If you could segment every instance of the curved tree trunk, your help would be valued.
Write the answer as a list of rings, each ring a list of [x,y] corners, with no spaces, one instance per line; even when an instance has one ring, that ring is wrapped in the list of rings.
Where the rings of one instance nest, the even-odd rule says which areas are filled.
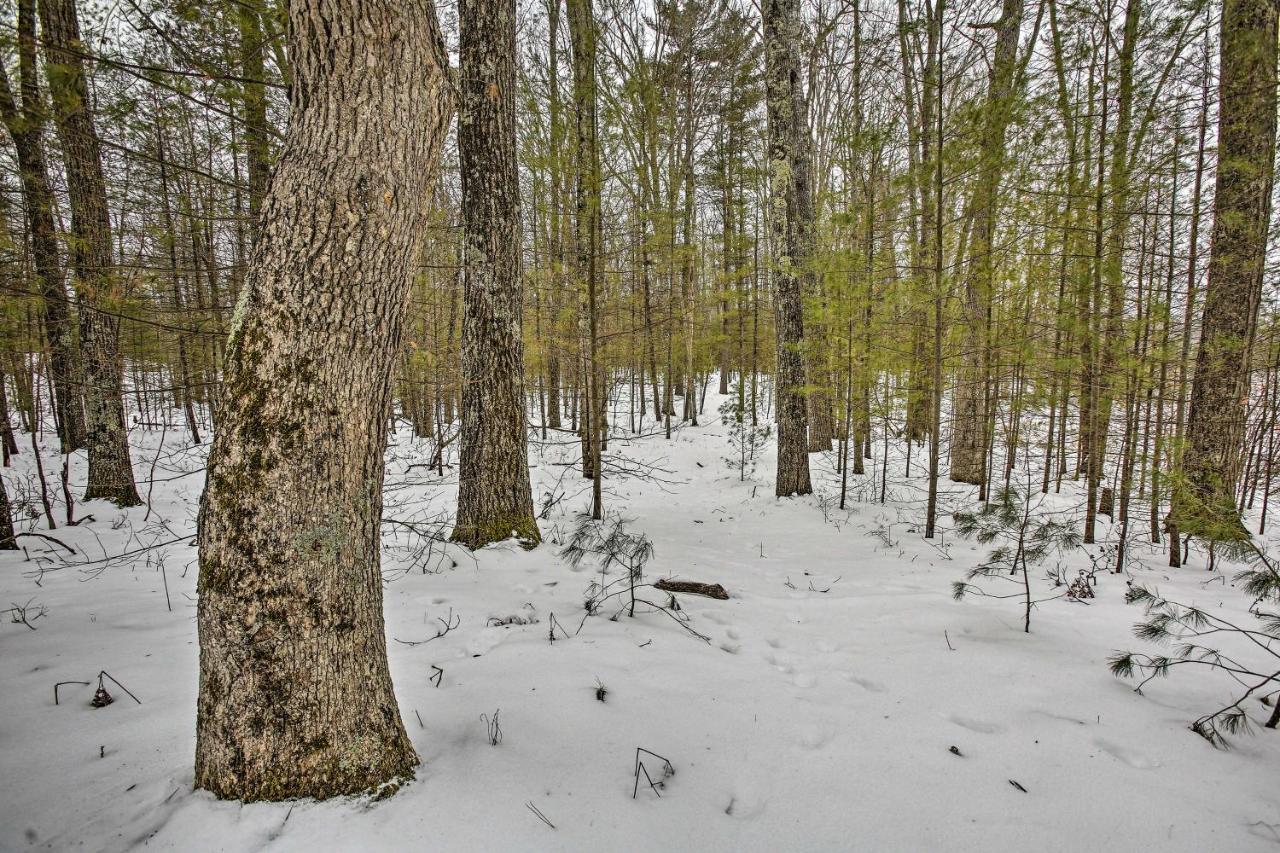
[[[195,783],[220,797],[253,800],[359,793],[412,774],[417,759],[400,719],[387,664],[382,607],[379,537],[387,424],[411,281],[427,229],[427,206],[451,109],[446,78],[447,60],[432,2],[295,0],[289,4],[293,74],[291,124],[264,202],[261,233],[230,330],[224,387],[201,507],[198,626],[201,646]]]
[[[84,499],[106,498],[124,507],[141,504],[133,478],[124,414],[123,365],[119,349],[119,314],[124,302],[123,284],[115,270],[109,211],[98,136],[90,106],[75,0],[40,0],[39,7],[51,96],[64,159],[73,235],[71,259],[80,306],[80,343],[86,383],[85,394],[89,472]]]
[[[1219,165],[1216,180],[1213,229],[1203,324],[1192,387],[1185,451],[1182,461],[1183,483],[1175,485],[1173,517],[1182,532],[1220,540],[1247,536],[1239,521],[1234,492],[1240,473],[1246,420],[1250,358],[1262,295],[1277,139],[1277,18],[1280,8],[1274,0],[1225,0],[1221,22]]]
[[[799,0],[766,0],[762,8],[765,37],[767,106],[769,131],[768,170],[770,186],[769,216],[774,258],[776,334],[776,389],[778,428],[778,452],[776,490],[778,497],[812,493],[808,459],[807,408],[805,394],[804,333],[802,283],[807,275],[812,221],[808,165],[807,120],[800,80],[799,48],[801,36]]]
[[[461,359],[463,380],[458,509],[452,540],[473,548],[514,537],[531,547],[541,540],[534,517],[528,470],[523,372],[520,199],[516,155],[515,100],[515,0],[462,0],[459,6],[460,34],[460,103],[458,138],[463,208],[464,308]]]

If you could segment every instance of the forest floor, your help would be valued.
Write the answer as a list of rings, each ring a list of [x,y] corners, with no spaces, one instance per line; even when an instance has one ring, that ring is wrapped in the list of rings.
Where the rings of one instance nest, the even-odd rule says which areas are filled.
[[[0,849],[347,850],[1078,850],[1247,851],[1280,847],[1280,733],[1258,728],[1221,751],[1187,729],[1194,718],[1230,702],[1239,691],[1225,675],[1193,668],[1148,685],[1142,696],[1108,672],[1106,660],[1116,649],[1153,650],[1130,634],[1141,608],[1125,604],[1126,577],[1099,572],[1093,601],[1048,600],[1038,605],[1024,634],[1019,600],[951,599],[951,586],[989,550],[945,529],[935,543],[922,539],[924,460],[892,459],[887,504],[854,501],[839,511],[835,454],[813,456],[817,494],[796,500],[773,497],[771,448],[743,480],[727,461],[734,451],[711,394],[704,426],[610,443],[606,506],[655,543],[645,581],[668,577],[724,584],[729,601],[680,596],[692,633],[662,612],[584,618],[583,598],[599,571],[587,562],[576,570],[559,554],[591,494],[574,469],[577,449],[569,433],[530,447],[535,503],[551,503],[540,548],[491,547],[474,554],[424,540],[404,524],[425,525],[452,506],[455,487],[423,468],[429,446],[401,431],[388,454],[387,507],[385,608],[391,671],[405,724],[422,761],[415,780],[390,799],[243,805],[191,790],[197,672],[195,519],[206,447],[189,448],[182,433],[134,432],[138,478],[155,480],[148,507],[122,511],[100,501],[75,507],[89,522],[51,530],[24,517],[22,529],[50,533],[77,553],[35,536],[20,539],[27,551],[0,555],[0,604],[23,607],[34,629],[5,617],[0,627]],[[1247,599],[1224,573],[1207,574],[1201,553],[1183,570],[1168,570],[1162,554],[1136,545],[1129,576],[1174,598],[1246,620]],[[634,780],[637,747],[663,756],[675,771],[659,789]],[[28,503],[35,494],[31,453],[26,446],[6,475],[10,495]],[[974,490],[947,483],[944,514],[975,505]],[[114,703],[98,710],[89,705],[102,669],[142,702],[108,679]],[[60,459],[51,441],[44,449],[45,476],[57,494]],[[1084,548],[1056,561],[1068,576],[1091,566]],[[1072,513],[1079,499],[1069,483],[1045,506]],[[1037,597],[1060,595],[1040,569],[1033,578]],[[872,475],[850,477],[855,496],[873,496]],[[647,774],[661,780],[664,760],[641,752]],[[69,470],[73,489],[84,480],[83,456]],[[486,722],[497,719],[502,740],[491,746]],[[1269,710],[1251,700],[1250,713],[1260,723]],[[425,644],[452,618],[453,630]]]

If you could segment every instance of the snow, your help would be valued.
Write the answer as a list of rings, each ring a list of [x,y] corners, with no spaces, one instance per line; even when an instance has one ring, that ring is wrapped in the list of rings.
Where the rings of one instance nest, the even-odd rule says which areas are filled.
[[[139,480],[155,475],[151,506],[122,511],[99,501],[75,508],[93,522],[56,529],[24,518],[23,529],[47,532],[78,551],[74,557],[44,539],[22,538],[27,551],[0,555],[0,602],[47,608],[33,626],[0,622],[0,849],[317,850],[1097,850],[1268,851],[1280,844],[1280,734],[1260,728],[1220,751],[1187,729],[1192,719],[1231,700],[1233,683],[1210,671],[1174,674],[1139,693],[1107,671],[1106,658],[1117,649],[1151,650],[1129,634],[1141,611],[1124,603],[1125,578],[1100,573],[1094,602],[1049,601],[1038,606],[1024,635],[1017,600],[951,599],[951,587],[986,551],[947,532],[936,545],[921,538],[923,479],[917,452],[911,477],[892,459],[889,504],[856,503],[838,511],[834,454],[813,456],[818,494],[797,500],[773,497],[771,450],[743,483],[725,460],[734,455],[711,393],[704,426],[610,443],[607,456],[654,477],[610,477],[604,500],[656,544],[646,580],[668,577],[723,583],[729,601],[682,596],[691,627],[711,638],[705,644],[661,613],[583,620],[583,601],[596,567],[571,568],[558,551],[591,494],[573,467],[577,449],[568,433],[530,447],[535,500],[562,495],[541,525],[547,543],[531,552],[498,545],[473,554],[436,544],[431,552],[402,524],[385,527],[386,617],[391,670],[405,724],[423,762],[415,780],[390,799],[240,805],[191,789],[197,669],[194,527],[205,447],[189,448],[175,426],[157,459],[158,431],[133,431]],[[453,505],[454,486],[419,467],[428,449],[402,429],[389,452],[387,516],[425,522]],[[1202,554],[1180,571],[1141,545],[1130,575],[1175,598],[1243,618],[1248,601],[1225,577],[1205,573]],[[657,794],[643,781],[632,799],[637,747],[667,757],[676,771]],[[5,476],[11,498],[31,494],[31,455],[27,444]],[[106,682],[116,702],[99,710],[89,705],[100,669],[118,679],[142,704]],[[62,460],[47,434],[43,465],[54,493]],[[946,511],[973,505],[974,490],[946,484]],[[503,739],[491,747],[482,718],[497,712]],[[1064,561],[1070,575],[1090,565],[1083,549]],[[572,637],[548,642],[551,613]],[[83,483],[84,458],[72,458],[71,482]],[[1073,507],[1079,496],[1066,487],[1054,506]],[[427,643],[439,630],[452,611],[458,627]],[[660,779],[661,760],[645,756],[646,770]],[[1037,594],[1052,594],[1049,582],[1037,576]],[[1254,701],[1249,710],[1260,723],[1267,710]]]

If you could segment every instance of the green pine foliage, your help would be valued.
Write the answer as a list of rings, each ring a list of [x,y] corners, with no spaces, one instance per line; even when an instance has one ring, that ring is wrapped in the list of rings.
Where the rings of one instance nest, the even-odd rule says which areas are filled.
[[[1228,747],[1227,736],[1251,733],[1253,725],[1246,702],[1255,697],[1273,709],[1263,726],[1275,729],[1280,721],[1280,706],[1275,703],[1280,694],[1280,613],[1261,609],[1262,600],[1253,609],[1254,623],[1238,625],[1202,608],[1170,600],[1143,586],[1132,585],[1125,600],[1144,606],[1145,617],[1133,627],[1135,636],[1145,642],[1169,648],[1169,653],[1151,654],[1128,651],[1118,652],[1109,659],[1110,670],[1116,677],[1141,679],[1134,690],[1140,694],[1152,679],[1168,677],[1176,667],[1202,667],[1231,678],[1241,689],[1227,704],[1196,719],[1189,728],[1218,748]],[[1253,589],[1264,591],[1271,604],[1280,600],[1274,567],[1262,556],[1263,566],[1242,573],[1255,582]],[[1239,653],[1228,654],[1222,650],[1227,643],[1249,652],[1247,657]],[[1272,579],[1264,583],[1262,576]]]
[[[1036,603],[1032,596],[1030,569],[1043,563],[1051,554],[1074,548],[1081,544],[1081,535],[1071,522],[1058,519],[1040,510],[1043,499],[1033,503],[1031,490],[1008,486],[1001,489],[978,512],[956,513],[954,519],[959,534],[985,545],[995,545],[984,562],[970,570],[964,580],[953,583],[953,597],[958,601],[969,595],[1004,599],[1021,598],[1024,604],[1024,631],[1029,633],[1031,611]],[[1021,589],[1006,594],[992,591],[991,585],[979,585],[976,580],[1011,583]]]
[[[736,393],[733,397],[720,406],[719,411],[722,421],[728,425],[728,438],[733,450],[733,455],[726,457],[725,461],[730,468],[739,472],[741,481],[745,481],[747,474],[754,473],[758,460],[759,454],[767,444],[772,436],[772,424],[768,422],[753,424],[744,415],[743,409],[739,402],[743,395]]]

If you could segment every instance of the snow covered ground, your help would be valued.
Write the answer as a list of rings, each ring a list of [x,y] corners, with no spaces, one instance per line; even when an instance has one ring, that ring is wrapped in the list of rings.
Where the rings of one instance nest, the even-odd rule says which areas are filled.
[[[652,475],[610,478],[605,502],[656,543],[646,580],[670,577],[723,583],[731,599],[681,598],[700,640],[662,613],[583,620],[583,599],[595,567],[572,568],[558,553],[590,495],[571,465],[577,453],[568,434],[531,449],[535,502],[553,495],[542,548],[492,547],[474,555],[437,545],[432,551],[403,523],[385,527],[386,616],[391,668],[403,716],[422,761],[416,780],[390,799],[239,805],[191,789],[197,662],[193,536],[204,448],[187,448],[175,427],[157,459],[158,432],[134,432],[138,478],[155,480],[148,508],[121,511],[101,502],[76,507],[93,522],[60,528],[51,533],[77,553],[32,536],[21,539],[28,552],[0,556],[0,605],[23,605],[36,630],[4,619],[0,632],[0,849],[171,850],[1082,850],[1245,851],[1280,847],[1280,733],[1260,729],[1219,751],[1187,729],[1192,719],[1231,700],[1233,683],[1205,670],[1151,683],[1142,696],[1107,671],[1106,658],[1116,649],[1150,650],[1129,633],[1141,611],[1124,603],[1125,578],[1101,573],[1094,602],[1046,601],[1023,634],[1018,602],[951,598],[951,587],[987,550],[948,531],[936,545],[921,539],[923,479],[918,460],[909,479],[895,458],[888,504],[856,503],[837,511],[834,458],[813,457],[819,495],[776,500],[769,453],[744,483],[724,459],[733,454],[711,394],[706,426],[609,444],[614,464]],[[402,431],[389,452],[387,517],[421,524],[452,506],[454,488],[422,468],[427,448]],[[1134,579],[1221,613],[1243,614],[1248,600],[1197,555],[1191,567],[1171,573],[1160,556],[1140,548],[1130,569]],[[658,793],[643,782],[633,800],[637,747],[668,758],[675,771]],[[4,474],[11,497],[31,496],[32,455],[27,449]],[[98,710],[89,705],[100,669],[117,679],[141,704],[107,681],[116,702]],[[45,447],[46,478],[56,494],[61,462],[52,443]],[[973,491],[947,486],[947,511],[972,505]],[[484,716],[500,720],[501,743],[490,746]],[[1065,561],[1070,575],[1090,564],[1083,549]],[[548,642],[552,613],[571,638]],[[645,770],[660,779],[662,760],[645,755]],[[70,469],[72,486],[84,480],[82,456]],[[451,614],[457,626],[438,639],[431,639]]]

